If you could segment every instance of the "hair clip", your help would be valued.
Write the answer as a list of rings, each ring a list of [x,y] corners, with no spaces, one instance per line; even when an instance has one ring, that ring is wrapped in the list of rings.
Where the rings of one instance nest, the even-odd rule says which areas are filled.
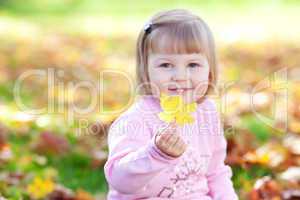
[[[146,34],[148,34],[152,31],[153,25],[150,21],[149,23],[148,23],[144,26],[144,30]]]

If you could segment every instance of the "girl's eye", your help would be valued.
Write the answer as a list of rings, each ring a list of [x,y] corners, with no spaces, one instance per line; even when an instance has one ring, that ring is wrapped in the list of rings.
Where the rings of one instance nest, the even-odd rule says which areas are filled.
[[[189,63],[189,65],[191,68],[200,67],[201,65],[197,63]]]
[[[160,67],[167,68],[171,67],[171,64],[169,63],[163,63],[158,66]]]

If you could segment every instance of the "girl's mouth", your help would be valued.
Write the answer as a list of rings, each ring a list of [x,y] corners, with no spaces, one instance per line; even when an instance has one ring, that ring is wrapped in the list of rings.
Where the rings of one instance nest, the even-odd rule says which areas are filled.
[[[194,88],[168,88],[169,91],[172,92],[180,93],[181,92],[186,92],[191,90]]]

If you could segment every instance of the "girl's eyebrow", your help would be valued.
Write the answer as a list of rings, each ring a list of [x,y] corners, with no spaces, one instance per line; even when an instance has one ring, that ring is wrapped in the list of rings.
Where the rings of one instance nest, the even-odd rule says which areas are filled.
[[[188,60],[191,61],[197,61],[204,62],[206,59],[207,58],[203,56],[199,56],[197,57],[193,57]]]
[[[191,59],[187,60],[189,61],[202,61],[202,59],[198,58],[193,58]]]
[[[162,60],[166,60],[171,62],[171,60],[167,58],[158,58],[157,61]]]

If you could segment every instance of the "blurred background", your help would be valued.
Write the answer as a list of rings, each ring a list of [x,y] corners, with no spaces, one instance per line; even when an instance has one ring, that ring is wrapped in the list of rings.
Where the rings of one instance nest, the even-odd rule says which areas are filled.
[[[128,79],[134,80],[135,62],[135,45],[138,33],[152,14],[163,9],[180,8],[189,9],[204,19],[213,31],[216,40],[220,69],[220,92],[212,96],[218,104],[224,124],[225,133],[228,140],[228,153],[226,161],[232,168],[234,185],[241,199],[259,200],[300,199],[300,42],[300,2],[295,0],[264,0],[260,1],[218,0],[209,1],[195,0],[180,1],[162,0],[145,1],[59,0],[0,0],[0,197],[7,199],[79,199],[83,200],[104,199],[108,188],[103,173],[103,166],[107,157],[106,133],[110,125],[125,107],[132,103]],[[92,104],[91,110],[85,110]],[[112,73],[117,70],[121,73]]]

